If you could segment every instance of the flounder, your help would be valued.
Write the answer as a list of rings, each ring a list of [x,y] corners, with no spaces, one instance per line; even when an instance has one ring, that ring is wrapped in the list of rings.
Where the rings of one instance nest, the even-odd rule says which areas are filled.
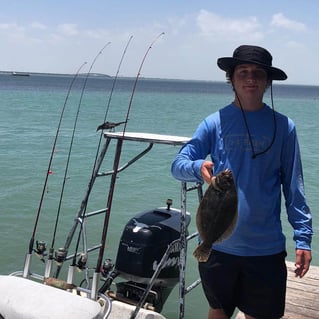
[[[199,262],[206,262],[209,258],[212,247],[212,244],[224,240],[230,236],[237,222],[238,212],[237,208],[238,200],[237,193],[233,178],[232,173],[228,168],[212,178],[212,182],[207,189],[199,205],[196,216],[196,223],[201,241],[200,245],[194,250],[193,254]]]

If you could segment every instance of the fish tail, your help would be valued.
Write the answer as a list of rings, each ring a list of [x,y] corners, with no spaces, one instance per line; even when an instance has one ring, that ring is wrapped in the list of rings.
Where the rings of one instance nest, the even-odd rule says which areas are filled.
[[[210,255],[211,251],[211,247],[203,246],[205,245],[201,244],[194,250],[193,255],[199,262],[207,262],[208,259]]]

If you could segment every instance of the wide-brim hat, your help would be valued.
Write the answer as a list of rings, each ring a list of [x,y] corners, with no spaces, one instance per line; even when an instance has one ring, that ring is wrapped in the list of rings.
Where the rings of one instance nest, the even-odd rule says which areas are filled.
[[[231,70],[236,66],[242,64],[256,64],[264,68],[267,72],[272,80],[286,80],[287,76],[285,72],[278,68],[272,66],[272,56],[267,50],[263,48],[258,46],[248,45],[242,45],[235,49],[232,57],[222,57],[217,60],[217,65],[223,70],[227,72]]]

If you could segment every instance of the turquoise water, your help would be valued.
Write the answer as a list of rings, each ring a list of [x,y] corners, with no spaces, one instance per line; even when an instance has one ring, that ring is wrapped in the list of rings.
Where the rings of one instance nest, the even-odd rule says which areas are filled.
[[[71,80],[71,76],[56,76],[34,75],[27,77],[15,77],[5,74],[0,76],[0,146],[1,180],[0,203],[0,243],[1,247],[0,274],[6,274],[23,268],[24,258],[32,232],[59,118]],[[85,191],[92,168],[100,135],[95,129],[104,119],[112,80],[106,77],[92,77],[88,81],[78,110],[84,78],[79,78],[69,96],[51,169],[53,173],[49,178],[37,232],[36,239],[51,243],[57,208],[56,199],[59,195],[71,138],[75,115],[79,110],[79,118],[76,128],[59,223],[55,247],[63,246],[68,231],[71,226]],[[126,131],[135,131],[186,136],[191,136],[199,122],[205,117],[231,101],[232,93],[228,85],[222,83],[142,79],[138,82]],[[157,145],[152,151],[126,171],[118,175],[107,241],[105,256],[115,260],[119,239],[125,223],[137,213],[160,206],[164,206],[167,198],[173,198],[173,206],[180,207],[179,183],[170,176],[170,164],[179,147]],[[313,213],[315,234],[313,242],[313,265],[319,265],[318,240],[316,235],[319,225],[317,214],[319,203],[317,187],[319,147],[319,133],[317,124],[319,119],[319,87],[274,86],[275,108],[291,117],[297,126],[302,155],[307,199]],[[121,79],[116,85],[107,118],[110,122],[124,120],[132,89],[132,79]],[[199,286],[186,297],[187,305],[185,318],[206,317],[207,304]],[[100,178],[88,208],[96,209],[105,208],[107,198],[105,193],[109,180]],[[196,262],[191,254],[196,243],[189,244],[187,271],[187,282],[190,283],[198,278]],[[294,260],[294,244],[292,240],[292,231],[283,208],[282,219],[287,238],[288,260]],[[165,306],[162,314],[172,318],[176,317],[178,294],[176,288]],[[88,239],[90,243],[98,243],[102,221],[92,221],[87,224],[93,230]],[[138,143],[133,145],[123,145],[122,162],[128,159],[127,153],[136,155],[144,147]],[[195,195],[191,194],[187,209],[194,216],[198,202]],[[33,257],[34,269],[43,270],[43,264]],[[110,168],[111,159],[106,159],[105,171]],[[195,231],[194,217],[190,226],[190,232]],[[265,99],[269,103],[269,93]]]

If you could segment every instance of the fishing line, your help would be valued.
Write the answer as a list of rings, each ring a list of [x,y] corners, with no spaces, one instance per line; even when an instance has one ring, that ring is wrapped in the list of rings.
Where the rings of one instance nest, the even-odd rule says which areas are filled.
[[[132,91],[126,115],[125,122],[122,135],[122,138],[118,139],[118,143],[117,145],[116,152],[113,164],[113,172],[110,183],[110,188],[106,207],[106,211],[101,239],[101,244],[98,257],[96,266],[95,271],[96,274],[100,273],[105,244],[106,242],[107,233],[109,222],[114,191],[120,159],[122,146],[126,130],[128,120],[131,109],[132,103],[136,88],[137,83],[140,76],[143,65],[149,52],[154,44],[161,36],[166,33],[162,32],[154,39],[146,51],[144,55],[140,65],[134,82]]]
[[[88,188],[87,194],[82,205],[83,207],[83,211],[79,217],[82,221],[86,213],[87,204],[88,198],[93,186],[95,177],[95,171],[99,154],[102,139],[103,135],[103,131],[102,129],[100,136],[96,154],[94,163],[91,177]],[[131,35],[125,47],[120,60],[112,85],[107,104],[103,123],[105,123],[110,107],[113,94],[118,77],[124,58],[130,43],[133,37]],[[74,254],[73,261],[73,265],[77,264],[76,263],[76,258],[79,247],[80,239],[82,231],[82,227],[81,227],[79,232]],[[66,250],[69,247],[65,247]],[[81,208],[80,213],[82,210]]]
[[[37,213],[36,217],[32,234],[29,245],[29,254],[31,254],[33,250],[35,236],[41,211],[42,210],[42,206],[45,193],[47,187],[48,177],[51,173],[51,169],[53,158],[54,152],[55,154],[56,145],[63,117],[67,103],[68,100],[70,95],[71,90],[75,81],[78,76],[80,71],[87,62],[84,62],[79,68],[73,77],[68,89],[68,90],[64,103],[60,116],[58,126],[56,132],[55,137],[50,156],[48,167],[46,174],[45,180],[41,195]]]

